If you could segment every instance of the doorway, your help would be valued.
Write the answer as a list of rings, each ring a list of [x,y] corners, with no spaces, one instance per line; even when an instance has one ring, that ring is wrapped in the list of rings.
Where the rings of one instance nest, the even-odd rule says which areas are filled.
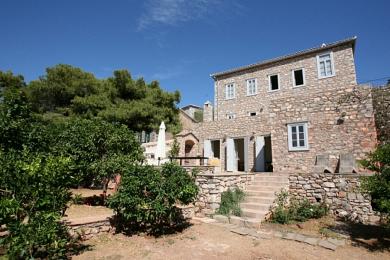
[[[211,148],[213,157],[216,158],[220,159],[220,140],[211,140]]]
[[[273,171],[272,160],[272,146],[271,135],[267,135],[265,136],[260,136],[256,137],[255,146],[255,171],[258,172],[271,172]]]
[[[242,138],[238,139],[234,139],[235,153],[235,157],[237,161],[237,171],[245,171],[245,166],[244,149],[244,139]]]
[[[239,171],[243,171],[247,172],[248,170],[248,146],[249,140],[248,136],[243,138],[227,138],[226,143],[226,151],[225,156],[226,154],[226,161],[225,159],[226,165],[226,170],[230,172]]]

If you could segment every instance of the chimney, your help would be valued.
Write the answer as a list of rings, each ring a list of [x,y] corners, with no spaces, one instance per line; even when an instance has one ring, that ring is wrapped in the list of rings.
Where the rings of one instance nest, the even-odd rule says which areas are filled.
[[[203,116],[203,121],[205,122],[209,122],[214,120],[213,111],[213,107],[210,101],[208,101],[204,103]]]

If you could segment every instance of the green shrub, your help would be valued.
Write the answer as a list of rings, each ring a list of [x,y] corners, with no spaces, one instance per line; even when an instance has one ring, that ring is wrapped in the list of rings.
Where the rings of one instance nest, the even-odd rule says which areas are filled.
[[[241,212],[240,203],[244,200],[245,194],[241,189],[237,188],[233,190],[233,191],[229,189],[221,194],[221,201],[219,209],[218,208],[217,213],[228,216],[232,215],[237,216],[241,216]]]
[[[0,216],[1,224],[5,224],[10,234],[0,241],[0,244],[7,249],[6,253],[11,259],[44,257],[51,258],[59,257],[65,253],[67,244],[69,240],[65,227],[59,222],[61,215],[65,210],[67,204],[71,198],[69,187],[73,181],[71,176],[67,174],[69,164],[69,160],[65,158],[33,153],[26,151],[16,151],[10,150],[7,152],[0,152],[0,189],[2,192],[0,199]]]
[[[7,246],[7,255],[12,259],[33,259],[37,258],[44,259],[51,259],[66,258],[67,247],[70,242],[70,238],[66,226],[58,221],[59,215],[54,214],[40,213],[28,220],[28,223],[14,222],[7,225],[9,233],[9,236],[5,237],[1,243]]]
[[[277,195],[276,203],[276,207],[272,210],[271,221],[276,223],[285,224],[289,223],[293,221],[303,222],[309,219],[314,218],[319,218],[328,214],[328,208],[326,204],[322,203],[311,203],[306,199],[300,200],[296,198],[292,198],[289,203],[288,198],[288,192],[283,191]]]
[[[161,169],[151,166],[132,165],[123,173],[120,185],[117,192],[108,199],[108,206],[113,209],[118,219],[121,223],[118,223],[119,228],[125,228],[132,224],[136,224],[137,226],[149,228],[153,231],[158,230],[160,227],[174,225],[178,217],[178,213],[176,207],[178,203],[186,205],[194,201],[196,197],[198,190],[193,178],[186,172],[184,168],[172,163],[168,163],[163,165]]]
[[[371,202],[373,209],[382,213],[385,218],[386,216],[389,220],[390,212],[390,144],[386,144],[378,147],[374,152],[369,155],[367,159],[361,161],[361,164],[366,168],[376,172],[373,176],[366,177],[362,179],[362,183],[361,187],[362,191],[370,195],[371,197]]]

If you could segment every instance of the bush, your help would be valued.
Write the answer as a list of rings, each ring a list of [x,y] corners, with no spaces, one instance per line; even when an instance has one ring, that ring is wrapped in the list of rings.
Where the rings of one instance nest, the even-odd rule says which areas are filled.
[[[194,201],[196,197],[198,190],[193,178],[181,167],[172,163],[168,163],[163,165],[161,169],[150,166],[132,165],[123,173],[120,185],[117,192],[108,199],[108,206],[113,209],[119,222],[118,228],[126,228],[131,224],[136,224],[137,226],[147,228],[154,232],[165,226],[169,226],[175,223],[178,217],[178,213],[175,205],[179,203],[185,205]]]
[[[66,258],[66,254],[70,238],[66,227],[58,221],[59,216],[54,214],[41,213],[34,216],[26,223],[17,222],[9,223],[8,227],[9,235],[1,242],[7,246],[7,255],[12,259],[27,259],[42,258],[40,259]]]
[[[328,214],[328,208],[326,204],[322,203],[310,203],[307,199],[299,200],[296,198],[292,198],[289,203],[288,198],[288,192],[283,191],[277,195],[276,203],[276,207],[272,210],[271,221],[275,223],[285,224],[289,223],[293,221],[303,222],[309,219],[314,218],[319,218]]]
[[[26,150],[22,151],[16,151],[10,150],[7,152],[0,152],[0,188],[1,192],[0,203],[0,223],[5,224],[10,234],[0,241],[0,244],[7,249],[7,253],[11,259],[44,257],[51,258],[62,256],[66,250],[66,247],[69,240],[65,227],[59,222],[61,215],[65,210],[67,204],[71,198],[69,187],[73,181],[70,175],[67,174],[69,164],[69,160],[65,158],[33,153]]]
[[[370,154],[367,159],[361,161],[361,164],[366,168],[376,172],[373,176],[366,177],[362,179],[362,183],[361,187],[362,191],[370,195],[371,197],[371,202],[373,209],[382,213],[385,218],[389,219],[390,213],[390,144],[384,144],[386,145],[379,146],[376,151]]]
[[[221,203],[219,208],[217,211],[217,213],[228,216],[232,215],[237,216],[241,216],[241,212],[240,203],[244,200],[245,194],[241,189],[237,188],[233,190],[233,191],[229,189],[221,194]]]

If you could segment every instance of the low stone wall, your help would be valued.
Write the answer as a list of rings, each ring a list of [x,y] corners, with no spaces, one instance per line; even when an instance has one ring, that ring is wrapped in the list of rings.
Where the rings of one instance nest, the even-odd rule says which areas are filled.
[[[105,219],[90,221],[74,221],[70,223],[66,223],[69,229],[69,233],[72,237],[84,239],[83,240],[89,239],[98,234],[113,232],[114,232],[115,228],[111,226],[110,219],[108,218],[103,218]]]
[[[199,193],[197,199],[195,203],[195,211],[196,215],[201,216],[214,214],[216,209],[218,209],[221,201],[221,193],[230,189],[238,188],[243,189],[254,180],[254,174],[248,173],[235,173],[213,174],[204,173],[202,174],[198,174],[196,178],[196,183],[199,188]]]
[[[361,175],[355,174],[333,174],[325,173],[323,174],[291,174],[289,177],[290,184],[289,189],[290,195],[300,198],[306,198],[312,202],[324,202],[330,206],[331,213],[339,217],[346,218],[355,222],[368,222],[374,214],[371,205],[371,201],[369,197],[359,192],[360,180]]]

